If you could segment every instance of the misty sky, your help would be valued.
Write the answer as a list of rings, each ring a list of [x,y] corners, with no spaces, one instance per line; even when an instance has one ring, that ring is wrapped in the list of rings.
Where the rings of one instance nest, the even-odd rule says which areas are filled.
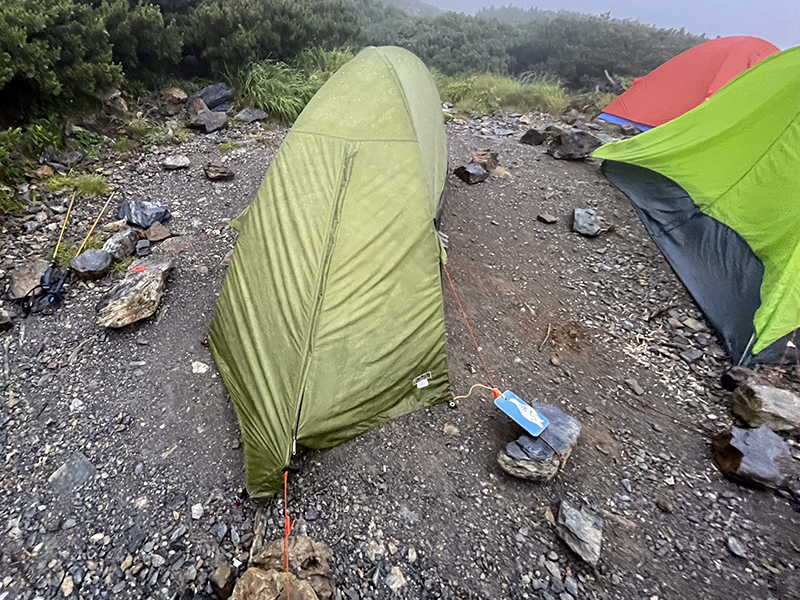
[[[699,34],[704,33],[710,37],[734,35],[752,35],[764,38],[783,49],[800,45],[800,0],[426,0],[430,3],[445,9],[466,12],[474,12],[482,6],[512,4],[524,7],[537,6],[544,9],[563,9],[596,14],[610,12],[612,16],[620,18],[637,18],[641,21],[664,27],[684,27],[690,32]]]

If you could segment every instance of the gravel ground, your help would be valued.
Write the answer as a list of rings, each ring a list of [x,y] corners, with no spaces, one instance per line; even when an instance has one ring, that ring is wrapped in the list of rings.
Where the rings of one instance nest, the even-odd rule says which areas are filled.
[[[731,365],[713,332],[681,325],[702,316],[641,225],[628,201],[605,181],[595,163],[558,161],[516,141],[525,128],[515,117],[448,124],[451,164],[463,163],[475,150],[491,148],[513,175],[469,186],[449,175],[443,227],[450,239],[449,268],[497,386],[556,406],[581,420],[584,429],[570,459],[552,483],[538,484],[509,477],[497,466],[496,453],[521,432],[495,409],[488,394],[477,392],[454,409],[441,405],[406,416],[337,449],[302,454],[290,478],[289,503],[296,529],[332,546],[339,598],[535,598],[564,600],[590,598],[800,598],[800,514],[780,494],[743,488],[723,478],[712,465],[706,430],[719,431],[735,422],[718,377]],[[171,209],[171,233],[201,237],[180,254],[156,315],[117,331],[97,326],[94,307],[113,282],[71,283],[66,305],[53,316],[33,315],[0,336],[5,381],[0,412],[0,440],[4,453],[0,482],[0,600],[65,597],[189,598],[212,595],[208,577],[219,564],[245,570],[256,523],[265,523],[267,541],[282,535],[282,503],[244,500],[242,451],[234,411],[204,341],[236,235],[219,227],[249,204],[285,131],[250,126],[233,129],[215,139],[193,135],[181,148],[163,148],[128,161],[97,163],[121,200],[143,195]],[[0,277],[54,244],[68,197],[60,194],[23,218],[6,221],[0,240]],[[549,520],[562,499],[588,501],[605,519],[602,558],[594,570],[560,543]],[[453,390],[461,394],[486,379],[449,287],[444,290]],[[595,209],[612,231],[591,240],[569,230],[574,207]],[[105,200],[96,199],[77,206],[67,237],[81,238]],[[211,158],[222,159],[238,174],[232,182],[207,182],[201,166]],[[160,160],[177,151],[193,160],[187,170],[164,172]],[[407,582],[394,593],[385,581],[392,568],[398,566]],[[217,146],[228,139],[242,146],[224,155]],[[491,135],[500,125],[518,132],[508,138]],[[537,221],[540,212],[558,216],[555,225]],[[702,354],[690,363],[680,355],[691,348]],[[38,220],[41,225],[29,234],[21,220]],[[52,475],[64,464],[73,481]],[[797,458],[798,438],[788,439]]]

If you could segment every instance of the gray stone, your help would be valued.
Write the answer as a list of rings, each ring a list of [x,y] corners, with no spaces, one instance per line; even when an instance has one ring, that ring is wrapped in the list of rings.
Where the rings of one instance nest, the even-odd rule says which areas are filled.
[[[219,107],[232,101],[233,97],[233,89],[220,82],[205,87],[194,94],[189,98],[189,102],[195,98],[201,98],[209,109],[214,109]]]
[[[173,542],[180,538],[186,533],[187,529],[186,525],[181,524],[174,530],[170,537],[170,541]]]
[[[572,230],[589,237],[595,237],[602,231],[602,227],[600,219],[597,215],[595,210],[589,209],[575,208],[573,214],[573,223]]]
[[[751,485],[771,487],[778,487],[784,482],[785,477],[776,461],[783,459],[791,460],[789,449],[783,440],[765,425],[755,429],[742,429],[734,427],[728,432],[723,432],[714,438],[712,446],[715,463],[722,473],[735,480]]]
[[[247,107],[243,109],[234,116],[234,119],[248,124],[258,120],[262,120],[268,118],[269,115],[265,112],[259,109]]]
[[[398,566],[391,567],[391,569],[385,580],[385,582],[390,589],[396,594],[407,582],[401,570]]]
[[[695,361],[699,359],[703,356],[703,352],[695,348],[689,348],[680,353],[681,358],[683,358],[686,362],[690,363]]]
[[[540,414],[548,419],[549,424],[541,436],[535,438],[524,434],[517,440],[508,444],[498,452],[497,460],[502,469],[513,476],[534,481],[547,481],[553,478],[559,470],[567,461],[576,443],[581,430],[581,422],[553,406],[534,402],[530,405]],[[554,453],[553,448],[558,451],[560,458]]]
[[[136,248],[136,245],[139,239],[139,234],[132,229],[128,228],[116,233],[105,242],[102,249],[110,255],[114,260],[122,260],[132,255]]]
[[[568,593],[577,598],[578,592],[578,586],[576,580],[571,576],[567,576],[564,581],[565,588]]]
[[[457,167],[454,171],[455,175],[468,184],[475,184],[486,180],[489,176],[489,172],[481,165],[475,162],[471,162],[467,164]]]
[[[4,310],[0,310],[0,332],[8,331],[13,328],[13,321],[10,314]]]
[[[514,130],[505,128],[495,128],[494,131],[494,135],[499,136],[509,136],[515,133]]]
[[[596,566],[600,557],[602,542],[603,519],[585,504],[575,504],[567,500],[561,500],[556,526],[558,536],[577,554],[585,561],[591,565]]]
[[[10,274],[10,286],[8,294],[10,300],[17,300],[23,298],[34,288],[40,284],[41,278],[50,265],[47,261],[41,259],[37,259],[32,262],[13,270]]]
[[[637,395],[643,395],[645,391],[636,379],[630,378],[625,380],[625,384]]]
[[[66,166],[66,167],[71,168],[78,164],[82,160],[84,156],[83,152],[79,150],[75,150],[64,155],[62,155],[60,162]]]
[[[161,91],[161,100],[167,104],[178,105],[183,105],[187,100],[187,94],[181,88],[175,87],[167,87]]]
[[[170,237],[171,235],[170,231],[163,225],[159,222],[156,222],[149,228],[145,232],[145,236],[149,242],[157,242],[162,241]]]
[[[150,241],[147,239],[142,239],[137,242],[136,247],[136,254],[140,257],[144,257],[150,254],[151,247],[150,246]]]
[[[211,181],[223,181],[233,179],[235,175],[231,169],[219,163],[213,162],[205,165],[203,168],[205,174]]]
[[[150,316],[156,311],[167,279],[173,267],[172,260],[159,260],[134,263],[124,279],[107,294],[103,298],[97,306],[99,314],[98,321],[101,326],[118,328]]]
[[[553,224],[557,222],[557,216],[547,213],[541,213],[537,215],[537,220],[547,224]]]
[[[734,555],[741,558],[747,558],[747,553],[745,549],[739,540],[732,536],[727,537],[727,546],[730,552]]]
[[[574,129],[569,131],[563,131],[555,135],[548,146],[547,153],[558,159],[575,160],[584,158],[588,156],[596,149],[603,145],[603,141],[596,136],[588,132],[578,129]]]
[[[174,170],[183,169],[189,167],[191,163],[190,159],[187,156],[178,154],[179,155],[171,155],[167,157],[162,161],[162,165],[165,169],[170,170]]]
[[[94,479],[96,473],[96,469],[86,457],[80,452],[76,452],[60,467],[50,475],[48,482],[51,488],[58,494],[63,495],[67,495],[72,493],[79,488]]]
[[[198,503],[191,507],[191,517],[196,520],[201,518],[204,512],[203,509],[202,504]]]
[[[203,131],[206,133],[211,133],[227,127],[227,117],[224,113],[207,110],[200,110],[197,114],[191,117],[189,123],[189,127]]]
[[[211,530],[217,538],[221,541],[225,536],[228,530],[227,526],[224,522],[220,521],[212,526]]]
[[[211,575],[209,582],[214,592],[223,600],[227,600],[231,595],[233,591],[235,579],[235,572],[229,564],[223,563],[216,568]]]
[[[548,138],[548,134],[543,130],[536,128],[531,128],[521,137],[519,141],[524,144],[531,145],[540,145],[544,143]]]
[[[70,267],[77,275],[81,280],[92,280],[101,278],[106,275],[110,267],[112,260],[111,255],[104,250],[91,249],[86,250],[76,257],[70,263]]]
[[[732,397],[733,411],[752,427],[757,427],[765,425],[774,431],[792,431],[800,428],[800,397],[788,390],[780,389],[752,380],[748,380],[737,388]]]
[[[129,223],[145,229],[149,228],[156,222],[164,222],[170,218],[170,214],[167,209],[154,202],[141,199],[130,201],[126,201],[119,204],[117,211],[117,218],[124,219]]]

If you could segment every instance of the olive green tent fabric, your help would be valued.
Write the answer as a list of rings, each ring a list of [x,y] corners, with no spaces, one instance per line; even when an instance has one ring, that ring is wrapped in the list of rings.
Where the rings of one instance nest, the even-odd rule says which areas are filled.
[[[439,96],[428,70],[414,55],[398,47],[365,48],[324,85],[299,117],[277,153],[254,201],[233,224],[240,232],[209,336],[210,346],[236,409],[244,444],[247,487],[252,496],[268,496],[280,488],[284,468],[289,464],[295,439],[299,446],[322,448],[337,445],[395,417],[450,398],[440,268],[444,255],[433,221],[446,174],[446,140]]]
[[[602,147],[594,153],[595,157],[632,164],[654,171],[670,179],[686,190],[701,211],[732,229],[744,239],[764,266],[760,305],[754,317],[756,337],[752,353],[757,353],[800,327],[800,135],[800,47],[773,55],[741,74],[710,99],[681,117],[636,137]]]

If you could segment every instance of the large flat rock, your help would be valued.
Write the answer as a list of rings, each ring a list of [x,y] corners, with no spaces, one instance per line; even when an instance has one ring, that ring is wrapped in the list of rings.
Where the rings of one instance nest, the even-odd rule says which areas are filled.
[[[118,328],[148,317],[155,313],[163,293],[165,283],[173,267],[173,262],[168,259],[153,261],[143,261],[132,265],[124,279],[105,296],[96,307],[99,313],[98,322],[101,326],[107,327]]]

